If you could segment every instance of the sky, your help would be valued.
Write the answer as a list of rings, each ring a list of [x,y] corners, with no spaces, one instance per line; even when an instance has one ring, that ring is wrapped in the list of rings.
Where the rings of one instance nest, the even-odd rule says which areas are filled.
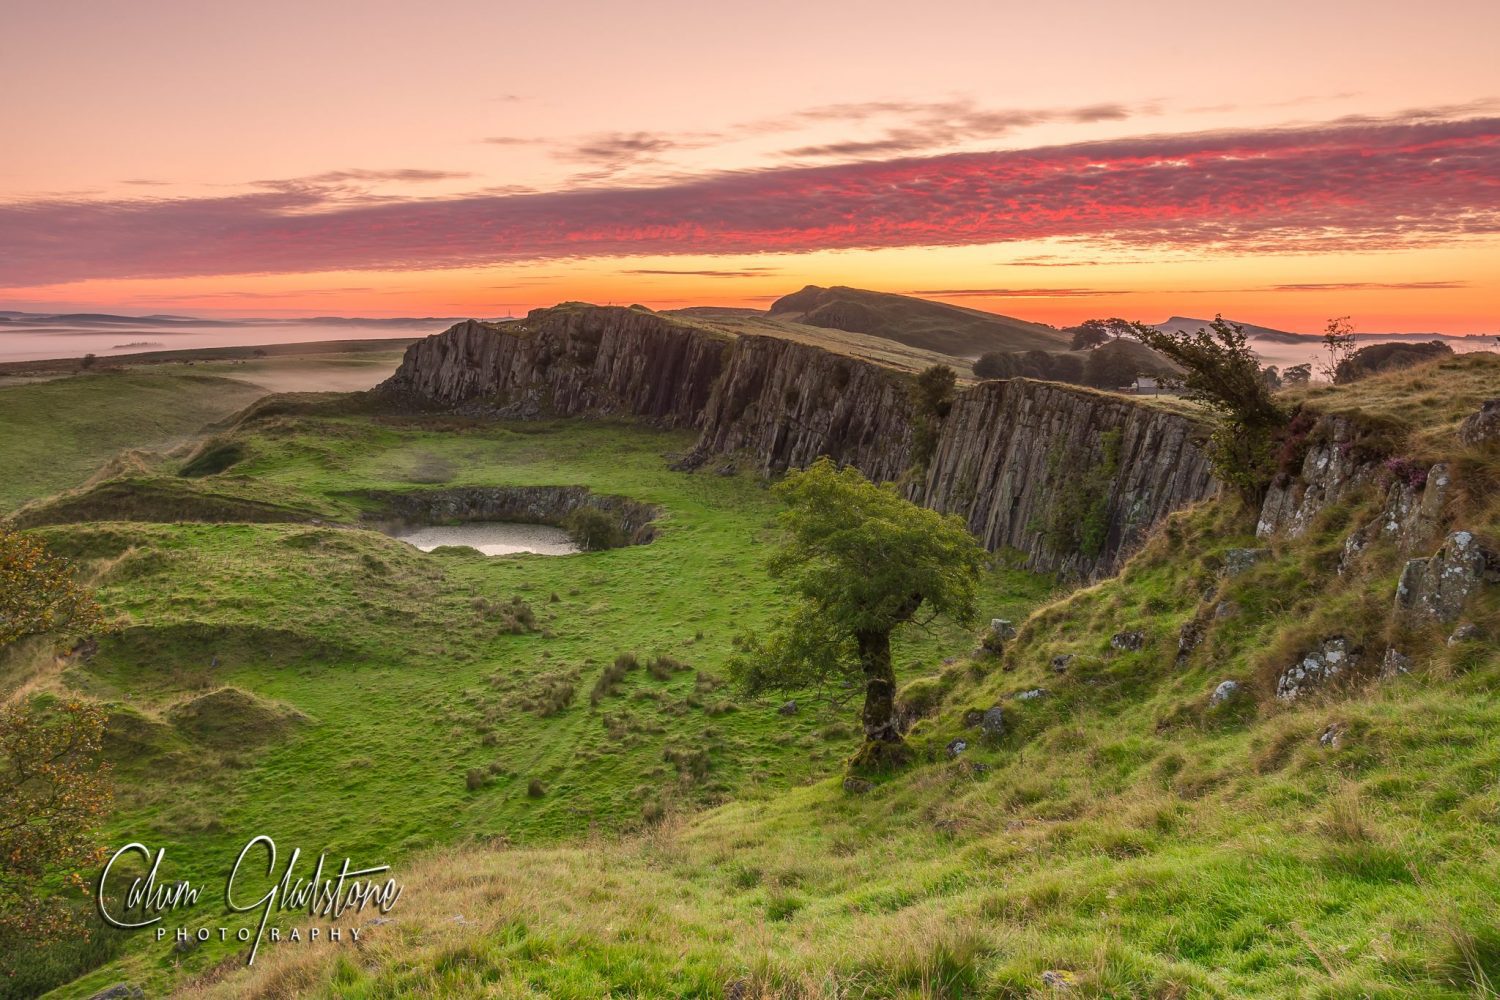
[[[1494,0],[1090,3],[690,3],[304,2],[8,1],[0,12],[0,135],[0,309],[265,317],[514,315],[565,299],[671,308],[710,304],[760,307],[811,282],[911,293],[1064,326],[1092,316],[1224,316],[1285,329],[1318,332],[1329,317],[1349,315],[1360,331],[1500,331],[1500,7]]]

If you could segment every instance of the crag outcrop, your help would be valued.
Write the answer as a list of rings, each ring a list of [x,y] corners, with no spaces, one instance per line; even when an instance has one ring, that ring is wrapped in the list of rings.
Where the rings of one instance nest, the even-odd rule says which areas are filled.
[[[533,313],[514,324],[463,323],[409,347],[400,369],[379,390],[398,400],[499,416],[630,415],[664,426],[697,428],[701,435],[683,465],[697,468],[715,455],[742,454],[769,473],[807,465],[823,455],[856,467],[875,480],[900,480],[911,499],[962,516],[988,547],[1020,550],[1031,568],[1087,577],[1110,572],[1165,514],[1209,495],[1216,489],[1197,424],[1186,417],[1092,390],[1021,379],[984,383],[959,392],[926,460],[916,454],[909,375],[806,343],[766,336],[732,337],[644,309],[600,308],[570,304]]]

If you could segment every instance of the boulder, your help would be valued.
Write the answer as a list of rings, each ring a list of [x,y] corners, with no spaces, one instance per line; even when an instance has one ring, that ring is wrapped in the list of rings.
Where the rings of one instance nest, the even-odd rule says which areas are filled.
[[[1319,744],[1330,749],[1338,749],[1341,744],[1342,738],[1346,727],[1341,723],[1334,722],[1328,725],[1320,734],[1318,740]]]
[[[1140,631],[1122,631],[1113,635],[1110,640],[1111,648],[1122,651],[1133,651],[1141,649],[1144,642],[1144,633]]]
[[[1211,706],[1216,706],[1224,703],[1237,695],[1242,687],[1239,682],[1232,680],[1224,680],[1217,685],[1210,697],[1209,702]]]
[[[1431,622],[1452,622],[1458,618],[1470,598],[1486,585],[1500,581],[1500,556],[1488,549],[1469,531],[1452,532],[1433,556],[1407,561],[1398,583],[1395,600],[1395,614],[1398,622],[1408,625],[1418,625]]]
[[[1356,659],[1344,637],[1333,637],[1324,640],[1318,647],[1304,655],[1300,660],[1284,670],[1277,682],[1276,697],[1284,701],[1292,701],[1346,673],[1354,666]]]
[[[1060,654],[1052,658],[1050,662],[1051,668],[1055,673],[1062,673],[1066,672],[1074,657],[1073,654]]]
[[[1008,640],[1016,637],[1017,631],[1010,620],[996,618],[991,620],[990,628],[1001,640]]]
[[[864,794],[869,792],[873,787],[872,781],[850,776],[843,780],[842,786],[845,792],[852,794]]]
[[[1469,641],[1476,641],[1483,638],[1483,632],[1478,626],[1472,623],[1461,623],[1448,638],[1446,644],[1451,647]]]
[[[1412,659],[1393,647],[1389,647],[1383,658],[1380,676],[1384,679],[1389,679],[1409,673],[1412,665]]]
[[[124,983],[117,983],[95,993],[87,1000],[142,1000],[145,994],[141,986]]]
[[[794,700],[789,700],[779,707],[777,711],[781,716],[791,716],[797,714],[799,710],[798,703]]]
[[[1270,556],[1270,548],[1232,548],[1224,552],[1224,562],[1221,575],[1231,577],[1245,572],[1261,561]]]
[[[1048,693],[1045,689],[1038,688],[1020,692],[1015,696],[1017,700],[1028,701],[1039,699],[1046,697]]]
[[[1004,722],[1002,709],[997,705],[985,710],[979,725],[984,734],[991,739],[999,739],[1004,734]]]
[[[1480,410],[1466,418],[1461,424],[1458,430],[1458,438],[1464,444],[1471,447],[1494,447],[1500,444],[1500,397],[1484,401]]]
[[[1181,662],[1187,659],[1191,654],[1203,641],[1206,635],[1206,624],[1200,619],[1195,618],[1185,623],[1179,634],[1177,660]]]
[[[957,738],[948,743],[946,749],[948,756],[951,758],[957,757],[967,749],[968,745],[967,741],[961,738]]]

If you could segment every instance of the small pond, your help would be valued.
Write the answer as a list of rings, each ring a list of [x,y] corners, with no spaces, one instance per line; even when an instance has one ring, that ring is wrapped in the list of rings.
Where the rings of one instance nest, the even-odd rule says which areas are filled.
[[[472,548],[487,556],[496,556],[526,553],[554,556],[572,554],[580,551],[563,529],[551,526],[508,522],[469,522],[451,526],[416,526],[395,531],[392,536],[427,552],[441,546],[460,546]]]

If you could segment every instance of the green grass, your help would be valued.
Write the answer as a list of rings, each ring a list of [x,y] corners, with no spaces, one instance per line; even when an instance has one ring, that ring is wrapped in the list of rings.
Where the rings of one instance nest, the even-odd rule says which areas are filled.
[[[175,445],[207,423],[228,416],[265,392],[245,383],[211,375],[180,375],[155,372],[108,372],[7,387],[0,383],[0,467],[7,471],[0,479],[0,516],[31,500],[79,485],[117,453],[128,448],[163,449]]]
[[[756,476],[672,473],[666,457],[689,447],[692,436],[596,422],[504,424],[278,413],[250,420],[231,436],[244,456],[224,473],[182,479],[172,461],[109,487],[127,495],[148,483],[137,517],[161,501],[175,518],[180,496],[251,497],[342,519],[347,525],[92,522],[39,529],[56,549],[81,560],[97,577],[100,599],[125,623],[92,660],[31,684],[80,692],[114,706],[122,731],[111,743],[122,776],[120,805],[106,832],[111,843],[138,839],[167,849],[170,873],[218,879],[250,835],[267,832],[283,847],[397,864],[433,847],[468,841],[546,844],[593,831],[629,830],[724,801],[762,798],[838,772],[856,744],[855,710],[804,702],[798,715],[781,716],[778,700],[747,701],[724,682],[722,668],[736,634],[767,627],[781,605],[763,567],[775,503]],[[584,485],[655,504],[665,511],[651,544],[565,557],[486,558],[466,549],[424,554],[377,532],[349,526],[370,509],[367,491],[481,485]],[[1045,578],[1003,569],[987,580],[985,613],[1019,619],[1051,590]],[[904,676],[938,669],[943,650],[971,640],[952,627],[905,636],[895,649]],[[177,955],[138,941],[127,964],[155,982]],[[588,693],[621,652],[639,659],[592,704]],[[518,597],[533,610],[536,630],[515,634],[508,611]],[[195,967],[223,950],[206,946]]]
[[[1380,509],[1371,491],[1347,497],[1243,574],[1223,576],[1225,550],[1253,545],[1253,515],[1228,499],[1175,514],[1116,578],[1060,595],[1040,578],[1003,570],[987,582],[986,614],[1025,622],[1000,659],[969,657],[976,637],[956,629],[906,636],[896,651],[907,698],[928,710],[910,733],[918,764],[855,795],[840,783],[856,729],[852,712],[810,706],[788,717],[717,684],[734,635],[772,622],[780,603],[762,568],[774,503],[757,477],[668,472],[692,436],[605,422],[498,424],[273,402],[230,434],[241,457],[217,475],[177,477],[183,457],[139,474],[153,489],[278,505],[348,526],[373,510],[368,491],[492,484],[578,485],[659,505],[666,512],[652,544],[561,558],[487,559],[455,550],[423,555],[379,534],[336,524],[88,524],[41,529],[58,548],[88,561],[108,604],[131,622],[91,660],[31,683],[38,690],[73,688],[112,704],[122,800],[107,835],[166,845],[175,870],[215,880],[249,834],[270,832],[282,846],[393,863],[407,890],[388,925],[365,927],[362,946],[272,946],[249,971],[217,942],[183,956],[135,937],[99,948],[109,963],[66,988],[79,996],[121,980],[224,997],[1160,997],[1495,997],[1500,970],[1495,901],[1500,895],[1500,655],[1492,641],[1446,645],[1446,630],[1397,634],[1388,613],[1403,553],[1378,540],[1343,577],[1335,572],[1344,537]],[[1374,663],[1393,639],[1417,660],[1414,673],[1386,681],[1370,676],[1288,705],[1270,696],[1276,675],[1308,642],[1343,634]],[[1419,426],[1412,430],[1452,463],[1464,526],[1491,538],[1500,526],[1490,462]],[[1466,614],[1489,636],[1500,634],[1500,597],[1492,587]],[[965,716],[999,704],[1006,727],[996,740],[964,725]],[[1214,707],[1208,695],[1226,678],[1242,683],[1242,695]],[[1464,393],[1494,393],[1493,374],[1467,372]],[[1179,658],[1178,634],[1202,621],[1203,642]],[[533,609],[536,631],[516,632],[516,595]],[[1114,649],[1111,635],[1142,631],[1140,650]],[[1400,387],[1364,388],[1367,411]]]

